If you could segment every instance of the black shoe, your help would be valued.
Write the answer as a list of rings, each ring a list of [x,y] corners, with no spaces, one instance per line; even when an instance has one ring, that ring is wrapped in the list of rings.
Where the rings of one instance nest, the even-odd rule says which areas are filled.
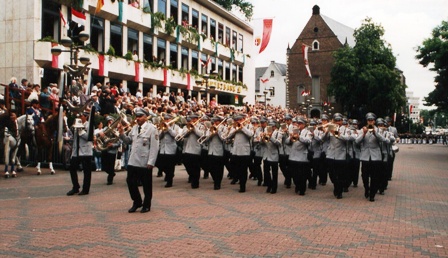
[[[87,195],[90,193],[82,191],[77,194],[79,195]]]
[[[199,187],[199,185],[192,185],[191,188],[194,189],[198,189]]]
[[[295,193],[298,193],[299,191],[299,189],[296,185],[295,189]]]
[[[275,190],[270,190],[272,191],[269,193],[274,194],[278,191]]]
[[[244,193],[245,191],[245,189],[241,189],[240,188],[239,193]]]
[[[220,186],[216,185],[214,186],[214,190],[220,190]]]
[[[234,185],[239,181],[237,179],[233,179],[230,184]]]
[[[168,183],[163,187],[168,188],[172,187],[172,184],[170,183]]]
[[[376,201],[375,200],[374,197],[370,197],[369,201],[372,202]]]
[[[342,199],[342,194],[338,194],[340,195],[337,195],[337,199]]]
[[[312,190],[316,190],[316,186],[310,186],[308,187]]]
[[[305,192],[300,192],[299,194],[300,196],[304,196],[305,194]]]
[[[384,195],[384,190],[380,190],[379,193],[380,195]]]
[[[271,191],[271,187],[267,187],[266,192],[266,193],[270,193]]]
[[[257,185],[260,186],[262,185],[262,180],[258,180],[258,181]]]
[[[148,207],[143,207],[140,212],[142,213],[146,213],[150,211],[150,208]]]
[[[143,204],[136,205],[138,204],[134,204],[128,211],[129,213],[133,213],[136,212],[137,209],[143,206],[141,205]]]
[[[370,190],[365,190],[365,196],[364,194],[365,198],[369,198],[369,194],[370,196],[369,191]]]
[[[74,189],[70,190],[68,193],[67,191],[67,196],[71,196],[75,194],[78,194],[79,192],[79,190],[75,190]]]
[[[343,187],[343,192],[349,192],[349,190],[346,186],[344,189]]]
[[[112,185],[113,183],[114,182],[111,181],[107,182],[107,185]]]

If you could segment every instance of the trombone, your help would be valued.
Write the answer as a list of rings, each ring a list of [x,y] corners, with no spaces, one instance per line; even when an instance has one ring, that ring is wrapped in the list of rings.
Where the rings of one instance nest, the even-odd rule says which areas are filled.
[[[190,132],[194,130],[195,126],[203,119],[201,116],[201,118],[196,121],[197,122],[191,123],[191,122],[186,125],[187,129],[188,130],[184,131],[180,134],[179,134],[175,137],[175,141],[180,141],[184,139]]]
[[[204,135],[199,138],[198,141],[199,144],[203,144],[204,142],[212,137],[218,133],[218,128],[229,118],[225,118],[224,120],[220,122],[217,126],[213,125],[207,126],[209,131],[209,134],[208,137],[204,131]]]
[[[179,116],[177,117],[176,117],[172,119],[168,122],[163,122],[161,121],[158,125],[157,127],[159,131],[164,132],[166,132],[171,125],[177,122],[180,118]]]

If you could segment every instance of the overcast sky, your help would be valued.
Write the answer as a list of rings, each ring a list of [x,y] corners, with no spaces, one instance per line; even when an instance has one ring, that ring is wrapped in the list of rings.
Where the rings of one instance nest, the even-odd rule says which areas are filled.
[[[268,66],[271,60],[286,64],[286,50],[288,43],[292,45],[295,41],[312,15],[312,7],[317,4],[320,8],[320,13],[354,29],[359,28],[362,22],[366,17],[370,17],[375,24],[380,24],[385,30],[384,39],[391,44],[393,52],[397,59],[397,67],[404,72],[409,91],[413,91],[415,97],[420,97],[421,101],[433,90],[435,73],[420,65],[415,58],[416,53],[415,49],[427,38],[431,36],[432,29],[441,24],[442,20],[448,20],[448,0],[363,0],[359,1],[349,0],[316,0],[312,1],[304,0],[249,0],[255,6],[252,24],[256,28],[255,22],[262,22],[258,19],[273,17],[273,29],[269,45],[264,52],[258,56],[254,56],[256,67],[263,67]]]

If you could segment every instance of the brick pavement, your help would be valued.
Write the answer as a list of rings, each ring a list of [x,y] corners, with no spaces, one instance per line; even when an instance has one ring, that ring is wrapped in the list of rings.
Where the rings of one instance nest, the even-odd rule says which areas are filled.
[[[136,257],[347,257],[448,257],[448,179],[447,166],[448,148],[440,145],[400,145],[393,178],[384,196],[378,196],[373,204],[363,197],[363,187],[353,188],[340,201],[333,197],[331,184],[307,191],[305,196],[297,196],[293,190],[280,186],[277,194],[265,194],[265,187],[256,187],[256,181],[248,181],[247,193],[238,193],[238,186],[224,180],[222,190],[214,191],[211,179],[201,180],[200,188],[194,190],[189,187],[184,166],[178,166],[173,188],[166,189],[161,178],[154,177],[154,196],[151,212],[130,214],[126,210],[132,205],[125,182],[126,172],[118,172],[114,185],[107,187],[105,172],[93,172],[91,192],[88,196],[65,196],[71,186],[68,171],[59,171],[52,177],[46,169],[41,176],[35,176],[33,168],[28,168],[15,179],[0,179],[0,257],[115,257],[119,256]]]

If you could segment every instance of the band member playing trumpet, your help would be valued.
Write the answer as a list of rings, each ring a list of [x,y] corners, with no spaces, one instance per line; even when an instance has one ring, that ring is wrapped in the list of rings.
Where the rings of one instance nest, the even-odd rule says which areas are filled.
[[[236,115],[234,118],[234,126],[231,128],[226,140],[233,139],[232,158],[232,163],[234,163],[234,167],[235,175],[239,180],[240,184],[240,188],[239,192],[242,193],[246,191],[246,185],[248,174],[248,168],[250,164],[250,139],[254,134],[252,125],[249,123],[250,118],[243,121],[244,117],[243,115]]]
[[[266,192],[269,193],[274,194],[277,192],[278,180],[278,169],[279,153],[278,148],[281,147],[282,141],[282,135],[275,127],[275,123],[273,120],[266,129],[266,131],[263,135],[262,143],[265,147],[263,154],[263,164],[264,178],[267,188]]]
[[[380,145],[382,153],[382,162],[380,172],[380,177],[379,194],[384,195],[384,191],[386,190],[388,184],[387,169],[387,165],[391,157],[393,152],[391,148],[392,145],[395,140],[395,139],[392,133],[390,133],[387,129],[387,123],[384,119],[380,118],[379,117],[376,121],[377,126],[378,124],[379,131],[378,133],[382,135],[385,139]]]
[[[224,139],[224,135],[226,131],[226,127],[222,123],[224,118],[217,116],[211,118],[211,122],[214,124],[207,130],[208,151],[208,155],[207,160],[208,164],[207,166],[210,170],[212,178],[214,182],[214,190],[220,190],[224,171],[224,148],[223,143]]]
[[[369,198],[370,202],[374,202],[376,193],[378,191],[380,182],[380,173],[382,158],[380,146],[380,143],[385,140],[383,136],[378,133],[378,129],[375,125],[375,120],[376,116],[372,113],[366,113],[367,126],[362,128],[362,133],[360,133],[356,139],[356,143],[361,144],[361,152],[360,159],[362,163],[361,173],[364,186],[365,190],[365,198]]]
[[[319,177],[319,181],[318,181],[320,185],[325,186],[327,182],[328,178],[328,171],[329,173],[330,164],[327,164],[327,161],[326,156],[329,144],[329,138],[327,138],[322,140],[322,148],[321,161],[323,164],[322,169],[320,172]],[[321,117],[321,124],[322,125],[318,126],[318,130],[320,130],[324,132],[326,132],[326,128],[329,122],[329,116],[325,114],[324,113]]]
[[[176,162],[178,161],[176,159],[177,143],[174,138],[177,136],[180,129],[178,125],[174,122],[177,120],[169,114],[165,114],[163,117],[164,121],[160,125],[158,129],[160,138],[159,140],[160,144],[158,157],[157,160],[157,166],[160,172],[165,172],[165,179],[166,183],[165,187],[167,188],[172,187],[175,169]]]
[[[199,180],[200,176],[201,164],[201,152],[202,148],[198,141],[199,137],[203,135],[202,125],[199,124],[199,117],[196,113],[189,116],[190,122],[185,126],[180,134],[184,135],[183,162],[187,172],[189,176],[189,181],[193,189],[199,188]]]
[[[266,146],[261,144],[263,132],[264,134],[267,126],[267,122],[266,118],[262,117],[260,120],[260,126],[255,126],[258,124],[258,120],[255,118],[252,119],[252,125],[257,127],[254,131],[254,134],[252,138],[252,147],[254,152],[253,163],[251,163],[251,170],[253,177],[257,179],[258,181],[258,186],[262,186],[261,185],[263,181],[263,174],[261,166],[262,162],[263,153]]]
[[[104,171],[108,174],[107,179],[107,185],[112,185],[113,183],[113,179],[116,174],[115,173],[115,163],[118,149],[121,145],[122,144],[121,140],[119,140],[114,142],[110,142],[107,144],[107,148],[106,150],[102,150],[101,155],[101,166]],[[97,137],[105,137],[104,131],[105,132],[110,127],[114,120],[115,119],[111,116],[107,116],[106,118],[107,124],[107,126],[97,133]]]
[[[305,195],[306,187],[306,182],[310,175],[310,162],[307,157],[308,146],[311,142],[312,137],[311,132],[306,129],[305,126],[306,122],[304,118],[298,117],[296,120],[298,126],[293,129],[292,133],[288,139],[287,137],[286,144],[291,145],[291,151],[289,155],[288,168],[289,172],[292,177],[293,181],[295,185],[295,192],[302,196]]]
[[[327,131],[323,139],[329,139],[329,145],[327,151],[326,158],[329,165],[330,171],[330,178],[334,185],[334,196],[338,199],[342,198],[343,189],[346,185],[346,181],[348,176],[347,169],[347,155],[348,151],[347,146],[347,141],[349,140],[349,136],[345,126],[342,126],[342,121],[343,117],[340,113],[336,113],[333,118],[333,123],[327,127]]]
[[[288,157],[291,150],[290,149],[290,145],[285,144],[286,140],[292,132],[293,128],[292,119],[292,115],[286,113],[285,118],[285,124],[280,129],[282,132],[282,145],[279,149],[279,167],[283,174],[285,179],[284,184],[286,188],[290,188],[291,186],[291,181],[292,179],[287,167],[288,165]]]
[[[318,175],[321,175],[322,171],[324,168],[324,162],[321,162],[322,146],[322,140],[324,133],[323,131],[318,129],[317,126],[317,121],[313,119],[310,122],[310,126],[314,127],[313,128],[312,133],[312,140],[310,145],[309,148],[313,153],[313,158],[311,162],[311,174],[309,180],[308,188],[315,190],[316,188]]]
[[[355,141],[358,136],[363,131],[358,129],[358,120],[354,119],[351,122],[350,130],[350,134],[351,138],[350,143],[348,143],[352,145],[353,154],[352,159],[349,165],[349,174],[347,182],[347,187],[349,187],[353,183],[353,187],[357,187],[359,179],[360,159],[359,160],[361,151],[360,149],[360,145],[355,142]]]

